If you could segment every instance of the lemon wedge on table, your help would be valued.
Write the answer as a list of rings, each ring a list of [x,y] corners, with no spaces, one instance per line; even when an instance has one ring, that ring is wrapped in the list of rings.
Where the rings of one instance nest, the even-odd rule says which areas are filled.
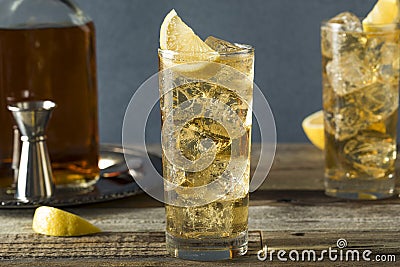
[[[56,208],[46,206],[42,206],[36,209],[33,219],[32,229],[36,232],[41,234],[53,236],[79,236],[97,233],[102,231],[101,230],[84,219],[76,215]]]
[[[369,31],[374,31],[374,25],[386,24],[397,23],[399,20],[399,0],[378,0],[378,1],[373,8],[362,22],[363,23],[364,31],[368,32]]]
[[[324,131],[323,116],[323,112],[324,111],[320,110],[308,116],[304,119],[302,123],[302,127],[306,135],[311,142],[317,147],[322,150],[324,149]]]
[[[219,53],[210,47],[197,35],[194,32],[190,27],[183,22],[174,9],[172,9],[165,18],[160,29],[160,49],[178,52],[180,53],[173,55],[173,64],[185,63],[183,71],[196,71],[205,67],[208,63],[202,63],[198,61],[202,61],[215,62],[219,57]]]

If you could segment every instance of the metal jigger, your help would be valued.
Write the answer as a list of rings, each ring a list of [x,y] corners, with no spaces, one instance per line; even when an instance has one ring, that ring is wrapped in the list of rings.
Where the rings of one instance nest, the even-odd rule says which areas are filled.
[[[17,183],[15,197],[20,200],[25,202],[32,201],[40,201],[51,197],[54,192],[54,184],[52,178],[52,173],[51,164],[48,153],[46,142],[45,130],[53,109],[57,106],[53,101],[27,101],[25,102],[18,102],[8,106],[8,108],[12,113],[21,134],[22,147],[19,165]]]

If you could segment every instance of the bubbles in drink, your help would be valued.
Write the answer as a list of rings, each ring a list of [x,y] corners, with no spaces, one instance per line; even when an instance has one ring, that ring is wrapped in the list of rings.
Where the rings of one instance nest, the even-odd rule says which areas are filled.
[[[356,136],[356,137],[348,141],[344,146],[343,152],[346,158],[353,168],[370,176],[376,178],[381,178],[385,176],[388,170],[393,169],[395,158],[396,160],[396,147],[390,135],[374,132],[365,132],[364,134]]]
[[[209,237],[214,238],[218,238],[231,237],[246,230],[248,211],[247,207],[248,203],[248,195],[244,198],[234,200],[214,202],[204,206],[198,207],[177,208],[169,205],[166,206],[167,222],[167,229],[169,232],[179,234],[180,237],[187,238],[205,238]]]
[[[328,78],[332,87],[336,94],[340,95],[344,95],[350,93],[355,90],[359,89],[373,82],[373,75],[372,71],[369,66],[366,65],[362,59],[358,57],[358,55],[352,53],[348,53],[348,55],[336,59],[329,62],[326,66],[326,70]]]
[[[223,126],[215,122],[211,119],[203,118],[196,118],[186,124],[184,128],[182,128],[179,138],[180,151],[184,154],[184,156],[191,160],[196,160],[200,158],[207,150],[211,149],[212,144],[209,142],[212,141],[216,147],[216,153],[222,153],[231,143],[230,137]],[[204,140],[209,140],[208,142]]]
[[[390,84],[375,83],[363,89],[354,96],[357,100],[358,104],[363,110],[366,115],[365,116],[366,123],[369,125],[378,121],[386,120],[393,112],[397,111],[398,107],[398,92],[397,87]]]
[[[368,42],[366,46],[365,63],[373,67],[376,71],[375,75],[377,80],[385,83],[394,84],[398,80],[399,72],[399,48],[398,44],[390,41],[382,42],[381,38],[371,38]]]
[[[367,127],[363,119],[362,110],[354,103],[347,103],[336,108],[329,110],[325,110],[326,131],[334,135],[337,140],[344,140],[352,137],[357,134],[359,130]],[[345,99],[341,101],[346,102]]]

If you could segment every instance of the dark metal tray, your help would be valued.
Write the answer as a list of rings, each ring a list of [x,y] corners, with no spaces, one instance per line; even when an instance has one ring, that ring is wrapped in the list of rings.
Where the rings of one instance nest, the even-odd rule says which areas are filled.
[[[147,155],[134,149],[125,149],[125,155],[127,160],[131,162],[130,166],[134,168],[129,171],[126,165],[122,148],[114,145],[102,145],[100,151],[100,158],[99,165],[101,170],[100,177],[94,185],[85,189],[56,189],[54,197],[42,202],[22,202],[14,198],[13,192],[12,188],[8,188],[0,189],[0,208],[34,208],[41,205],[47,205],[57,207],[78,205],[101,202],[128,197],[142,193],[142,191],[135,181],[132,175],[147,175],[142,171],[151,166],[143,166],[146,161],[140,160]],[[161,157],[152,154],[148,154],[155,168],[160,172],[161,166]]]

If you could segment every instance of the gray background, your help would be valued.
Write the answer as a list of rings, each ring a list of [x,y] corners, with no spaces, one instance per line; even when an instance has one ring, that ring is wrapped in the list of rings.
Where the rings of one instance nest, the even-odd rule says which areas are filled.
[[[203,38],[212,35],[231,41],[252,44],[256,50],[255,81],[263,91],[268,100],[274,114],[277,126],[278,142],[308,142],[301,128],[301,122],[304,117],[321,108],[321,72],[319,36],[319,27],[321,21],[343,11],[349,10],[360,16],[365,16],[374,4],[376,0],[215,0],[171,0],[167,1],[155,0],[75,0],[93,19],[97,29],[97,45],[99,96],[100,134],[101,142],[120,143],[123,116],[130,99],[139,85],[156,72],[158,67],[157,51],[160,25],[164,17],[172,8]],[[148,142],[158,142],[160,132],[159,119],[156,111],[151,118],[146,129]]]

